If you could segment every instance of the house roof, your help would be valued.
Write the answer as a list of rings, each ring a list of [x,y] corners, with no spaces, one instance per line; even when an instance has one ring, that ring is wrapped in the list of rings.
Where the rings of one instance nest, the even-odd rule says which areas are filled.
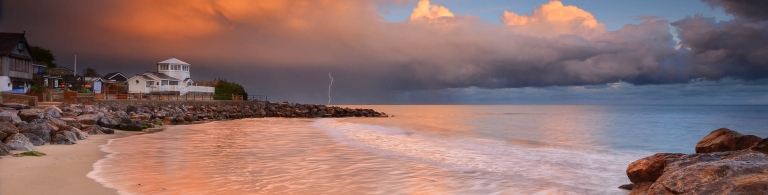
[[[182,64],[189,65],[189,64],[185,62],[175,58],[172,58],[159,62],[161,64],[166,64],[164,63],[173,64]]]
[[[0,32],[0,55],[6,56],[10,54],[13,49],[16,49],[17,44],[20,42],[26,42],[24,35],[24,33],[16,33]]]
[[[164,80],[169,80],[178,81],[180,80],[173,77],[167,75],[163,73],[151,72],[147,72],[143,74],[153,76],[155,77]]]
[[[142,74],[138,74],[130,78],[139,77],[140,77],[144,79],[145,80],[149,80],[154,81],[154,79],[148,76]]]
[[[107,74],[106,75],[101,78],[103,78],[107,80],[123,81],[127,81],[127,77],[126,77],[122,74],[119,72],[115,72]]]

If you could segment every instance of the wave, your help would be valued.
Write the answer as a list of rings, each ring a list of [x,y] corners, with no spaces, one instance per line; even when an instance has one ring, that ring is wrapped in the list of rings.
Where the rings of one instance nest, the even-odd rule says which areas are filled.
[[[643,152],[604,150],[553,145],[542,147],[531,147],[525,144],[473,137],[436,135],[420,131],[364,124],[349,123],[336,119],[319,119],[312,126],[326,130],[331,138],[352,147],[384,155],[399,157],[459,172],[482,172],[511,181],[517,186],[532,189],[526,193],[566,193],[570,192],[581,193],[626,193],[615,188],[620,185],[630,183],[625,174],[626,166],[633,161],[650,154]]]

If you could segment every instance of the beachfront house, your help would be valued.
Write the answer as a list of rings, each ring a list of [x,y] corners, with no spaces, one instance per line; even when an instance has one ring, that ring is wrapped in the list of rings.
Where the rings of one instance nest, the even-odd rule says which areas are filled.
[[[128,93],[153,94],[164,94],[187,95],[188,93],[203,94],[214,94],[214,88],[207,86],[196,86],[191,77],[190,70],[190,64],[174,58],[156,63],[157,72],[147,72],[128,78]]]
[[[33,57],[29,51],[29,46],[25,37],[25,33],[10,33],[0,32],[0,91],[10,91],[24,93],[30,89],[33,76]]]

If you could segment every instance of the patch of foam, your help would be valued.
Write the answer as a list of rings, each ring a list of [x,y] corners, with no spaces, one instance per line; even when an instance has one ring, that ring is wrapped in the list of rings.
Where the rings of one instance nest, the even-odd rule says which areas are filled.
[[[313,123],[313,126],[326,130],[331,138],[339,142],[344,143],[353,147],[385,155],[397,156],[458,171],[478,171],[485,172],[511,179],[514,183],[520,183],[533,188],[539,188],[544,185],[546,189],[531,191],[531,193],[545,194],[554,193],[622,193],[615,187],[630,182],[624,173],[627,165],[632,162],[650,154],[635,152],[623,152],[608,150],[599,150],[561,146],[543,147],[533,148],[501,141],[466,137],[452,137],[436,135],[422,132],[405,130],[372,125],[345,123],[335,119],[320,119]]]

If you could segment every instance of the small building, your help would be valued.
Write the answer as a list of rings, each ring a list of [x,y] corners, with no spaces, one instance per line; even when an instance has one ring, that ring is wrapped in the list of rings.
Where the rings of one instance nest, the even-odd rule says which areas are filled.
[[[107,74],[106,75],[102,77],[102,79],[115,82],[116,83],[123,83],[127,82],[128,78],[121,73],[119,72],[115,72]]]
[[[0,32],[0,91],[10,91],[27,92],[31,84],[33,77],[33,57],[29,50],[29,45],[25,37],[25,33],[12,33]]]
[[[194,93],[214,94],[214,88],[206,86],[196,86],[190,75],[191,65],[175,58],[173,58],[156,63],[157,72],[147,72],[128,78],[128,93],[133,93],[150,94],[154,93],[159,94],[168,94],[185,95],[191,92]]]

